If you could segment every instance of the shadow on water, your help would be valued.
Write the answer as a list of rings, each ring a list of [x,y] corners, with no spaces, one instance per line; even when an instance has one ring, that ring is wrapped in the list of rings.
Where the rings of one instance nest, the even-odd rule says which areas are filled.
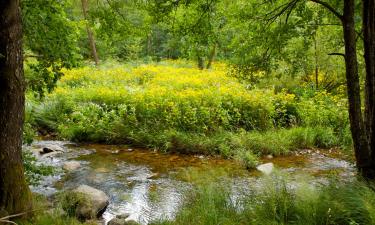
[[[130,218],[144,224],[152,220],[163,218],[172,218],[181,204],[185,195],[196,182],[224,182],[232,187],[234,197],[241,191],[256,183],[257,177],[261,175],[258,171],[247,171],[237,162],[212,156],[192,155],[168,154],[142,149],[134,149],[124,146],[93,144],[79,144],[57,141],[38,141],[29,147],[35,154],[45,145],[57,145],[65,149],[64,153],[54,155],[50,157],[38,157],[42,162],[61,168],[64,162],[73,160],[80,162],[81,167],[73,172],[64,173],[61,169],[56,175],[44,178],[39,186],[32,187],[33,191],[47,195],[51,195],[58,190],[71,189],[81,184],[85,184],[101,190],[110,195],[110,204],[103,217],[106,222],[118,214],[130,213]],[[297,177],[300,175],[304,176],[307,174],[311,176],[312,182],[323,182],[328,175],[335,174],[341,176],[348,176],[354,173],[353,165],[331,153],[318,151],[302,152],[298,155],[284,156],[261,160],[265,163],[271,162],[280,170]]]

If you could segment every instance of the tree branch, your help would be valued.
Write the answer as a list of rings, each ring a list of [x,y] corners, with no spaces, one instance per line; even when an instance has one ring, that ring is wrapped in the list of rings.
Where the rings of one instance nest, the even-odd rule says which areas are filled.
[[[334,56],[341,56],[345,57],[345,54],[343,53],[330,53],[327,55]]]
[[[293,10],[296,7],[297,3],[301,0],[293,0],[279,6],[270,12],[265,15],[265,19],[266,19],[268,24],[270,24],[272,23],[278,18],[284,14],[286,14],[286,22],[287,24],[290,15]]]
[[[309,0],[313,2],[321,5],[327,9],[331,12],[342,21],[343,21],[343,15],[342,15],[335,9],[329,4],[326,2],[319,0]]]

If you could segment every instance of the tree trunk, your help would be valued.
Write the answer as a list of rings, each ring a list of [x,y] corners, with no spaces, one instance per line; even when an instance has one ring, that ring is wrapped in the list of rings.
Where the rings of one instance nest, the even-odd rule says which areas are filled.
[[[206,69],[210,69],[212,65],[212,63],[215,57],[216,53],[217,44],[215,43],[210,53],[210,54],[206,68]]]
[[[344,13],[342,17],[345,46],[345,59],[346,71],[347,89],[349,104],[349,113],[350,125],[354,147],[357,167],[359,171],[364,177],[371,178],[372,176],[370,154],[370,150],[367,139],[365,127],[362,114],[361,106],[360,87],[358,71],[358,67],[356,47],[356,37],[354,16],[355,10],[355,0],[344,0]]]
[[[94,36],[89,25],[87,21],[87,16],[88,4],[88,0],[83,0],[81,1],[82,5],[82,9],[84,18],[86,22],[86,28],[88,36],[88,38],[92,55],[92,56],[94,60],[96,65],[100,64],[99,63],[99,60],[97,52],[96,47]]]
[[[204,69],[204,61],[203,56],[202,58],[199,54],[197,57],[197,61],[198,67],[201,71],[202,70]]]
[[[365,53],[364,55],[366,67],[365,99],[365,118],[366,132],[368,140],[368,144],[370,149],[371,159],[371,166],[366,173],[368,178],[375,178],[375,142],[374,144],[375,137],[374,133],[375,129],[375,2],[372,0],[363,0],[363,22],[364,44],[364,49]]]
[[[31,209],[31,194],[25,180],[22,158],[22,129],[24,117],[24,95],[25,87],[23,71],[22,40],[22,30],[19,3],[19,0],[0,0],[0,95],[0,190],[0,214],[13,214],[27,211]]]
[[[316,32],[315,33],[313,38],[314,44],[314,48],[315,64],[315,81],[316,85],[315,86],[317,90],[319,86],[319,71],[318,58],[317,47]]]
[[[153,35],[149,34],[147,36],[147,56],[151,56],[152,48],[152,36]]]

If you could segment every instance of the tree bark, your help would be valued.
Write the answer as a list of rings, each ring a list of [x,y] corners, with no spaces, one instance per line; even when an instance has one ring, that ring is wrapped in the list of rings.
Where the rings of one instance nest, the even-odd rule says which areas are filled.
[[[215,57],[216,53],[217,44],[215,43],[210,53],[208,61],[206,68],[206,69],[210,69],[212,65],[212,63]]]
[[[363,12],[362,16],[364,40],[364,55],[366,67],[365,99],[365,118],[366,132],[368,140],[368,145],[370,150],[371,158],[371,166],[366,173],[368,178],[375,178],[375,142],[374,144],[375,137],[374,133],[375,129],[375,2],[372,0],[363,0]]]
[[[354,15],[355,17],[355,0],[344,0],[344,13],[342,18],[345,46],[345,61],[346,69],[347,91],[349,103],[349,113],[350,125],[354,147],[357,167],[359,171],[364,177],[369,178],[373,177],[371,166],[370,151],[361,109],[360,85],[358,71],[358,67],[356,45],[356,37]]]
[[[25,179],[22,158],[22,131],[24,116],[24,96],[25,86],[23,70],[22,41],[22,29],[19,4],[19,0],[0,0],[0,95],[0,214],[13,214],[27,211],[31,209],[31,194]]]
[[[204,61],[203,56],[202,58],[199,54],[197,57],[197,64],[199,69],[202,70],[204,69]]]
[[[81,0],[82,6],[83,15],[86,22],[86,28],[88,36],[88,38],[92,55],[92,56],[94,60],[96,65],[100,64],[99,63],[99,58],[97,53],[95,41],[94,36],[88,23],[87,22],[88,1],[89,0]]]

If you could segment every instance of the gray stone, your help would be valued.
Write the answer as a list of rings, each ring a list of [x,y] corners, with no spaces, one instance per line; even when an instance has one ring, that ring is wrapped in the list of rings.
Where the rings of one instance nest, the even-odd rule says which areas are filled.
[[[51,158],[56,155],[60,154],[63,152],[54,151],[56,152],[44,153],[46,154],[41,154],[41,158],[46,158],[50,157]]]
[[[102,191],[86,185],[80,185],[80,186],[73,190],[73,192],[80,193],[87,201],[83,202],[77,206],[76,211],[76,216],[81,219],[85,220],[90,219],[97,217],[99,217],[103,214],[109,203],[109,197]]]
[[[272,172],[274,168],[274,164],[272,163],[265,163],[267,164],[262,164],[256,167],[256,169],[266,175],[270,175]]]
[[[63,169],[70,172],[73,171],[78,170],[76,169],[80,168],[81,164],[77,161],[67,161],[69,162],[65,162],[63,165]]]
[[[40,154],[45,154],[53,152],[64,152],[64,149],[61,147],[57,145],[48,145],[44,146],[40,152]]]

